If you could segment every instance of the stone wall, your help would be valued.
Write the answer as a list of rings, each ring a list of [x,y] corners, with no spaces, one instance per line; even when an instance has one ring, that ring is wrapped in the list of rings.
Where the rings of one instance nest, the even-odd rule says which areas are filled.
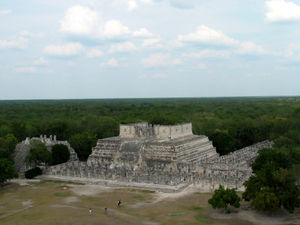
[[[120,131],[119,136],[125,138],[129,138],[144,137],[148,137],[153,136],[152,126],[150,125],[146,122],[139,122],[141,123],[125,124],[120,124]]]
[[[187,124],[173,125],[154,125],[154,133],[157,138],[169,138],[173,139],[187,136],[192,135],[192,124],[190,123],[185,123]]]
[[[67,141],[60,141],[56,139],[56,135],[51,135],[48,137],[45,135],[40,135],[40,137],[32,137],[34,138],[27,137],[25,140],[20,143],[18,143],[14,151],[13,156],[17,173],[23,173],[27,170],[32,168],[31,167],[25,163],[25,159],[30,149],[30,141],[33,140],[38,140],[45,144],[48,150],[51,151],[52,147],[56,144],[62,144],[67,146],[70,152],[70,157],[69,161],[74,161],[78,160],[77,155],[75,151],[70,145]]]
[[[192,135],[192,124],[190,123],[183,124],[177,125],[152,125],[145,122],[140,122],[142,123],[125,124],[121,124],[120,127],[120,132],[119,136],[123,138],[131,138],[148,137],[163,138],[167,138],[174,139],[187,136]]]

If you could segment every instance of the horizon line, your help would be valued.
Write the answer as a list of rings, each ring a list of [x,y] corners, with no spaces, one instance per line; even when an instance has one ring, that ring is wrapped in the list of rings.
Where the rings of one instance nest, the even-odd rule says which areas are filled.
[[[0,99],[0,101],[55,101],[74,100],[128,100],[141,99],[139,100],[146,99],[144,100],[153,99],[192,99],[211,98],[271,98],[286,97],[284,98],[291,97],[296,98],[300,97],[300,95],[252,95],[246,96],[216,96],[188,97],[123,97],[125,98],[120,97],[116,97],[98,98],[44,98],[38,99],[40,98],[33,99],[35,98],[21,99]]]

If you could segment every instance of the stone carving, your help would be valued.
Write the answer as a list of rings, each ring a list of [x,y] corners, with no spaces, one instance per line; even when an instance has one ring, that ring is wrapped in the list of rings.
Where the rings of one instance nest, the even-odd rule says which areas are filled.
[[[115,180],[127,182],[133,182],[172,185],[172,186],[184,184],[210,184],[223,185],[227,187],[241,187],[244,181],[248,179],[252,172],[250,166],[252,162],[257,156],[259,149],[273,146],[271,142],[267,141],[261,142],[234,152],[232,154],[220,157],[217,153],[210,140],[205,135],[193,135],[191,123],[172,126],[150,125],[147,123],[137,123],[135,124],[120,125],[120,136],[108,138],[98,140],[97,144],[92,150],[87,162],[73,161],[47,168],[45,173],[49,175]]]

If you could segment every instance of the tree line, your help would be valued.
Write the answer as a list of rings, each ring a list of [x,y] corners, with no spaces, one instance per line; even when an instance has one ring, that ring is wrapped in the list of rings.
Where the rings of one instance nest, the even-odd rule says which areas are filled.
[[[0,101],[0,137],[4,137],[8,134],[13,134],[20,142],[27,137],[33,137],[42,134],[50,135],[56,133],[58,140],[66,140],[77,144],[84,139],[90,145],[96,144],[95,140],[118,135],[119,123],[126,123],[144,121],[154,124],[174,124],[188,122],[193,122],[193,133],[207,135],[212,141],[221,155],[266,139],[273,139],[280,138],[289,141],[291,137],[299,135],[300,98],[294,97],[283,97],[279,98],[218,98],[162,99],[88,100],[78,100],[18,101]],[[87,150],[80,159],[84,160],[89,152]]]

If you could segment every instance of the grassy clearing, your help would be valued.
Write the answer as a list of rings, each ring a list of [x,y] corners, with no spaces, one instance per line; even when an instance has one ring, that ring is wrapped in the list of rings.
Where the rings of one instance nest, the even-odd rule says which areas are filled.
[[[54,196],[59,197],[67,197],[71,196],[71,192],[67,191],[63,192],[60,192],[54,193]]]
[[[157,192],[153,190],[141,189],[116,189],[119,191],[125,191],[123,190],[130,192],[136,192],[137,193],[138,192],[146,194],[153,194]]]
[[[141,195],[137,195],[133,196],[133,198],[140,201],[144,201],[145,199],[145,197]]]
[[[212,220],[200,214],[199,214],[194,217],[198,222],[200,222],[202,224],[211,224],[212,222]]]
[[[188,208],[189,210],[196,211],[202,210],[204,208],[197,206],[192,206]]]
[[[140,192],[148,194],[152,194],[156,192],[152,190],[137,190]]]
[[[98,225],[100,220],[102,225],[139,225],[143,224],[178,225],[198,225],[202,224],[229,225],[249,225],[254,224],[236,219],[213,219],[210,215],[213,211],[206,201],[211,197],[211,193],[196,193],[184,196],[180,198],[173,198],[165,199],[159,202],[155,201],[157,196],[154,191],[138,189],[116,189],[107,191],[101,188],[99,192],[90,192],[94,194],[79,194],[72,189],[83,188],[88,192],[88,188],[95,188],[92,187],[73,184],[69,187],[67,182],[63,182],[43,181],[25,186],[11,185],[0,190],[0,225],[19,225],[30,224],[39,225],[58,224],[62,225],[73,224],[80,225],[93,224]],[[93,208],[93,215],[89,216],[88,209]],[[121,207],[116,206],[118,199],[122,201]],[[106,214],[103,208],[109,208]],[[68,187],[68,190],[62,190],[63,187]],[[176,214],[170,217],[169,214]]]
[[[68,181],[54,180],[44,180],[41,182],[52,183],[50,182],[57,184],[67,184],[82,185],[86,185],[84,183],[78,182]]]

